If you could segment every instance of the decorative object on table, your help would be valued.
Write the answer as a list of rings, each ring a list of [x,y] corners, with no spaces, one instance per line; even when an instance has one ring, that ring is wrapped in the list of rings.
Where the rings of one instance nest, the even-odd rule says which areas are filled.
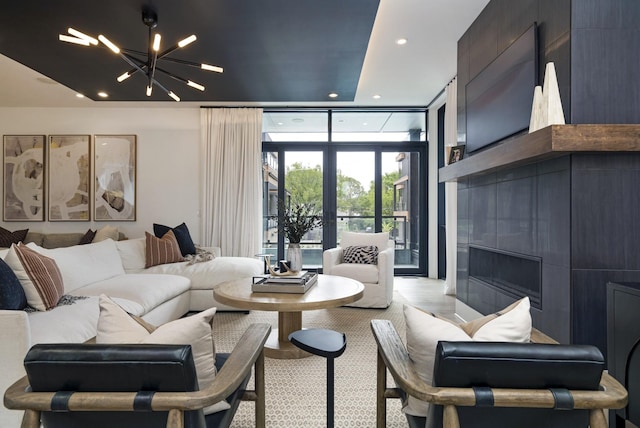
[[[252,292],[285,293],[303,294],[316,284],[318,279],[318,274],[315,272],[301,271],[296,274],[298,275],[280,276],[263,276],[253,277]]]
[[[289,269],[295,272],[302,270],[302,257],[300,243],[305,234],[317,227],[321,227],[323,223],[322,215],[314,204],[304,203],[293,203],[287,204],[283,200],[279,200],[278,204],[279,208],[279,215],[271,217],[278,220],[278,229],[285,237],[289,242],[287,257],[291,262]]]
[[[465,149],[465,145],[457,145],[459,146],[454,146],[450,147],[448,162],[448,164],[452,164],[463,159]]]
[[[272,267],[270,259],[271,255],[267,254],[263,254],[259,256],[264,257],[265,263],[265,274],[269,274],[275,277],[295,277],[300,275],[301,270],[293,270],[290,265],[288,261],[281,261],[279,270],[277,271]]]
[[[154,85],[158,87],[174,100],[180,102],[180,97],[159,82],[157,76],[162,74],[174,80],[180,81],[190,87],[200,91],[205,91],[205,86],[184,78],[157,66],[160,61],[164,61],[219,73],[223,73],[223,68],[207,64],[166,57],[177,50],[183,48],[196,41],[197,37],[193,34],[179,41],[174,45],[160,52],[161,36],[158,32],[153,33],[153,29],[157,27],[158,21],[157,13],[149,7],[143,7],[142,12],[142,21],[148,28],[149,36],[148,40],[149,46],[147,52],[143,52],[119,47],[103,35],[99,35],[97,39],[72,28],[68,28],[68,34],[60,34],[58,40],[86,46],[99,46],[99,42],[121,58],[132,68],[119,76],[116,80],[121,83],[136,73],[144,74],[147,83],[146,88],[146,96],[151,97]]]
[[[94,139],[94,155],[95,159],[94,170],[95,176],[94,187],[94,221],[136,221],[136,135],[96,135]]]
[[[48,200],[48,221],[90,221],[90,135],[49,135],[48,154],[47,158],[49,179],[48,185],[49,189]]]
[[[543,87],[536,86],[534,90],[534,97],[530,123],[529,132],[533,132],[544,127],[555,124],[560,125],[565,124],[565,121],[554,62],[550,62],[546,64]]]
[[[4,192],[3,221],[44,221],[44,149],[46,140],[44,135],[5,135],[3,140],[4,170]]]

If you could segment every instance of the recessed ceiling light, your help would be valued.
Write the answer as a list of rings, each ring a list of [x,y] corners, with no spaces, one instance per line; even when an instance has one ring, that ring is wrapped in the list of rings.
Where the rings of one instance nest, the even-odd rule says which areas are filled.
[[[400,38],[396,40],[396,44],[400,45],[404,45],[407,44],[408,40],[407,38]]]
[[[99,97],[106,98],[109,96],[106,92],[101,92],[103,91],[97,93],[99,94],[97,94]]]
[[[338,97],[338,93],[332,92],[327,95],[331,98],[336,98]]]
[[[369,123],[365,122],[364,121],[363,126],[367,126],[368,124]]]
[[[84,98],[84,95],[80,93],[76,93],[76,97],[79,98]]]
[[[372,98],[376,99],[380,99],[382,97],[378,94],[376,94],[372,96],[374,97]]]
[[[278,122],[277,125],[282,126],[283,124],[283,122]]]

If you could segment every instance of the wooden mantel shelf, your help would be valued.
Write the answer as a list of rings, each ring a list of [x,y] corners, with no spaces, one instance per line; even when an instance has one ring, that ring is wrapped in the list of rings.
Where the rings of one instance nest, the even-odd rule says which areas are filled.
[[[640,151],[640,124],[603,124],[581,124],[579,125],[552,125],[529,134],[518,136],[507,140],[494,147],[478,153],[455,163],[439,169],[439,182],[456,181],[461,178],[474,174],[491,172],[498,169],[513,167],[577,152],[629,152]]]

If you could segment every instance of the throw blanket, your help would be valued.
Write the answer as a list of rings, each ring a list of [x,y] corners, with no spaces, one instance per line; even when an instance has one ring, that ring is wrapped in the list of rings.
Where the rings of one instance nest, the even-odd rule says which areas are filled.
[[[209,261],[214,259],[215,255],[211,252],[203,249],[199,247],[196,247],[196,254],[190,255],[185,256],[184,261],[188,261],[188,265],[192,265],[196,263]]]

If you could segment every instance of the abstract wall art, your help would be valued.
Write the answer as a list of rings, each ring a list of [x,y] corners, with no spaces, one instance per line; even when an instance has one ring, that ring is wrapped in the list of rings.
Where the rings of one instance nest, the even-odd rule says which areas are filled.
[[[4,185],[3,221],[44,221],[44,157],[45,135],[5,135],[3,139]]]
[[[48,205],[48,221],[90,221],[90,135],[50,135],[48,145],[48,162],[49,182]]]
[[[94,188],[94,221],[136,221],[136,135],[95,135],[94,140],[94,169],[95,173]]]

